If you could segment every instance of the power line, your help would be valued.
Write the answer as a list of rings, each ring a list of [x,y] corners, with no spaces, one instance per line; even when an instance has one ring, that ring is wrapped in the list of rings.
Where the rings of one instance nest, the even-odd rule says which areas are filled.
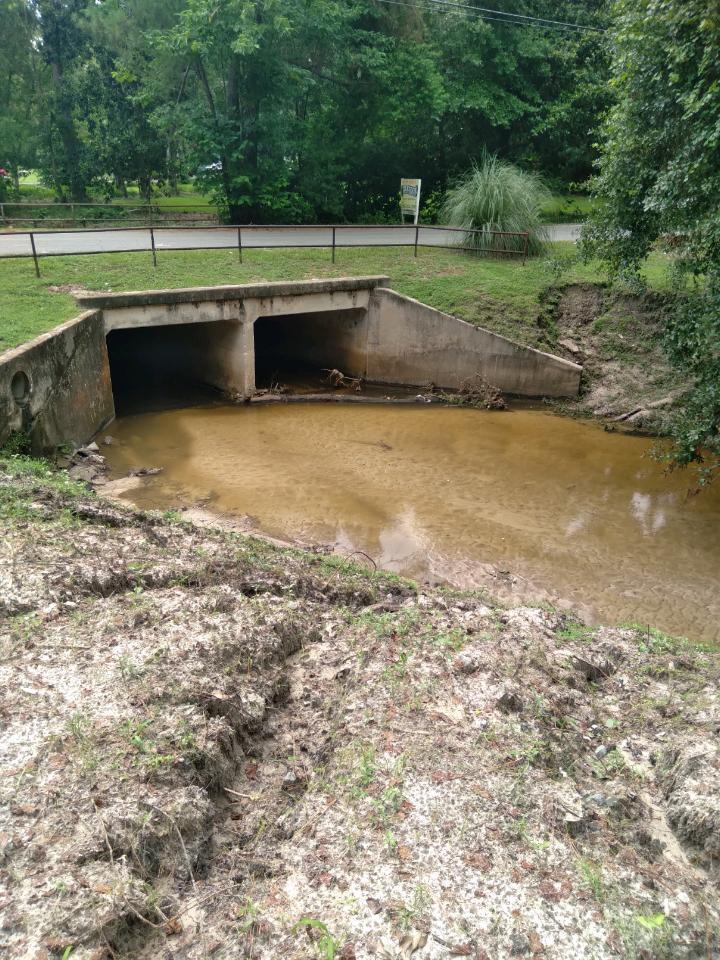
[[[561,21],[521,14],[489,8],[482,7],[464,3],[454,2],[454,0],[430,0],[430,2],[442,5],[483,12],[489,14],[497,15],[523,21],[529,21],[552,25],[584,30],[599,30],[600,28],[563,21]]]
[[[378,0],[376,2],[430,10],[439,7],[454,8],[471,12],[479,19],[520,26],[533,26],[565,32],[572,30],[601,33],[605,32],[602,28],[517,14],[509,12],[454,2],[450,0],[418,0],[418,2],[407,2],[407,0]],[[488,14],[497,14],[494,17]]]

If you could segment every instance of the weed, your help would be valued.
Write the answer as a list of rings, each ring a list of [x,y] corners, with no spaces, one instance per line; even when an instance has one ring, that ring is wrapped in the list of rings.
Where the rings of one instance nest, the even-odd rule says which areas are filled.
[[[556,632],[556,636],[563,640],[588,642],[594,638],[595,632],[593,629],[588,627],[579,621],[567,618],[561,628]]]
[[[127,654],[122,654],[118,661],[118,669],[123,680],[128,681],[136,679],[142,675],[142,671]]]
[[[590,892],[595,899],[600,903],[604,903],[606,899],[606,891],[603,879],[602,870],[600,865],[588,859],[584,858],[578,862],[578,867],[583,879],[583,884]]]
[[[370,785],[374,778],[376,770],[376,753],[373,744],[366,744],[361,747],[359,761],[357,782],[360,787],[364,789]]]
[[[251,898],[247,898],[238,908],[238,917],[240,921],[238,925],[239,932],[243,934],[247,933],[255,924],[259,915],[259,908]]]
[[[304,917],[299,920],[292,928],[293,933],[303,928],[310,934],[313,933],[317,936],[314,942],[315,951],[320,960],[334,960],[338,955],[340,945],[336,939],[331,935],[326,924],[316,918]]]
[[[373,819],[380,824],[386,827],[389,823],[391,818],[397,813],[404,799],[400,788],[396,786],[390,786],[385,789],[380,796],[373,800]]]

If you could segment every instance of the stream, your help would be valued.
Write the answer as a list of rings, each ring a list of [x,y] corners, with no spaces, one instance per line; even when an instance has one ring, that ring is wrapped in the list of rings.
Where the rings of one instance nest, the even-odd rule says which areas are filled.
[[[118,495],[140,507],[162,509],[196,507],[232,518],[241,528],[288,541],[330,545],[333,551],[407,576],[462,587],[483,587],[514,602],[550,601],[574,608],[593,623],[637,623],[710,643],[720,641],[720,484],[688,497],[692,475],[680,472],[667,476],[649,454],[653,442],[533,409],[491,412],[431,405],[273,403],[237,406],[213,405],[138,414],[118,419],[108,430],[115,442],[103,449],[116,479],[139,467],[162,467],[162,473],[117,485]]]

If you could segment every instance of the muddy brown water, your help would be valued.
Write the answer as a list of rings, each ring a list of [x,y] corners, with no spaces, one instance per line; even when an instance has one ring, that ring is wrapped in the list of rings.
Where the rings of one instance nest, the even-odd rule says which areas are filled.
[[[148,413],[119,419],[109,430],[118,442],[105,449],[115,478],[138,466],[160,466],[164,471],[125,490],[122,496],[141,507],[166,509],[201,504],[207,509],[240,519],[245,526],[281,539],[332,545],[338,553],[365,552],[381,567],[412,577],[467,587],[481,585],[519,601],[554,600],[572,606],[593,622],[634,622],[704,641],[720,641],[720,485],[688,499],[689,474],[666,475],[648,455],[651,442],[536,410],[516,410],[500,413],[432,406],[294,404],[209,406]]]

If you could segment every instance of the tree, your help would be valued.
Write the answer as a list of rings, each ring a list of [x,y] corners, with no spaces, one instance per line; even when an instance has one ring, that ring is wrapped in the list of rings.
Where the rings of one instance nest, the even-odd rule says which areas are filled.
[[[695,384],[684,411],[671,426],[675,444],[671,460],[677,464],[699,463],[704,481],[720,468],[720,152],[720,6],[703,0],[618,0],[615,9],[613,79],[617,100],[606,121],[598,176],[594,187],[601,206],[584,239],[586,254],[601,256],[613,274],[637,278],[640,265],[653,245],[663,237],[672,240],[679,280],[685,283],[666,333],[666,344],[674,361],[694,378]]]
[[[3,29],[0,33],[0,61],[2,65],[0,79],[0,165],[9,171],[16,191],[19,191],[20,168],[33,166],[36,160],[38,93],[40,81],[41,67],[33,53],[32,43],[35,33],[35,26],[31,11],[23,0],[6,0],[3,9]]]
[[[41,126],[45,133],[42,144],[45,157],[45,166],[51,182],[61,196],[67,191],[72,200],[81,201],[86,199],[91,173],[88,168],[86,152],[74,111],[77,92],[77,67],[86,52],[86,39],[79,23],[79,16],[89,0],[30,0],[29,8],[36,22],[37,32],[36,42],[41,56],[49,71],[49,86],[40,109],[47,110],[47,116]]]

